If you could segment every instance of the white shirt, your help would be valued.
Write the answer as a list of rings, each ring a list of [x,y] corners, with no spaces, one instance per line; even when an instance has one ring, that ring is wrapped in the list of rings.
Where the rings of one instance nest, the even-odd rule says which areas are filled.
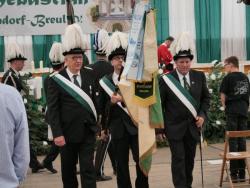
[[[178,75],[180,82],[182,86],[183,88],[184,86],[184,80],[183,79],[184,75],[182,75],[176,68],[176,71]],[[190,80],[189,72],[185,75],[188,85],[189,83],[189,87],[190,85],[191,87]]]
[[[119,75],[118,74],[114,72],[112,76],[112,79],[115,85],[118,85],[119,81],[118,80]]]
[[[11,67],[11,71],[12,69],[18,78],[20,76],[19,72],[12,68]]]
[[[82,79],[81,81],[80,71],[76,74],[71,73],[69,69],[67,68],[66,67],[66,71],[72,83],[73,82],[74,84],[74,80],[73,76],[76,75],[77,75],[77,78],[76,78],[80,86],[82,85]]]

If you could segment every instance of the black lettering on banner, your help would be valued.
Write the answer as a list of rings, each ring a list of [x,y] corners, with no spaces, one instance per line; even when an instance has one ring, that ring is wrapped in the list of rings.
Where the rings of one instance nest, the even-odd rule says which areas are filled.
[[[51,3],[51,0],[41,0],[41,4],[43,5],[47,5]]]
[[[25,5],[27,2],[27,0],[17,0],[17,6],[21,5]]]
[[[10,5],[14,5],[15,4],[15,0],[7,0],[7,4]]]
[[[37,26],[38,24],[39,27],[43,27],[45,25],[44,18],[45,20],[45,16],[43,15],[36,15],[35,17],[34,15],[35,21],[31,21],[31,25],[33,26]]]
[[[154,80],[151,80],[153,81],[138,83],[140,82],[135,83],[135,96],[139,97],[143,99],[145,99],[153,95],[154,89]]]
[[[0,7],[1,7],[5,4],[5,0],[0,0]]]
[[[39,0],[28,0],[29,5],[35,4],[36,5],[40,4],[39,3]]]
[[[0,7],[3,7],[5,5],[14,5],[18,6],[23,5],[50,5],[52,4],[57,5],[59,4],[64,5],[66,4],[66,0],[0,0]],[[72,3],[75,5],[80,4],[78,5],[86,4],[87,1],[79,0],[72,0]]]
[[[14,18],[16,17],[9,17],[8,15],[4,16],[6,17],[0,18],[0,24],[5,25],[12,24],[10,25],[16,24],[20,25],[24,25],[26,20],[26,15],[22,15],[21,17]]]

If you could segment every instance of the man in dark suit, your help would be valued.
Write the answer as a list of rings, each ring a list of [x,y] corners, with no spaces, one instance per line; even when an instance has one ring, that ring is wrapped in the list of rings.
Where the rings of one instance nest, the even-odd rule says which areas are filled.
[[[60,72],[64,67],[64,58],[62,54],[63,53],[62,44],[57,42],[54,42],[51,48],[49,55],[50,60],[53,71],[51,74],[53,74],[56,72]],[[42,166],[47,169],[52,173],[57,173],[57,171],[53,166],[53,162],[57,157],[59,153],[59,147],[52,141],[50,149],[48,153],[44,159],[42,163]],[[48,88],[49,82],[51,78],[49,74],[44,80],[44,89],[46,100],[47,102]],[[51,129],[49,123],[47,110],[46,109],[45,118],[46,123],[48,123],[48,132],[52,130]],[[52,138],[48,138],[50,141],[54,139]]]
[[[92,69],[94,73],[96,78],[95,77],[96,87],[98,84],[98,89],[99,87],[99,80],[104,76],[113,72],[113,67],[110,62],[107,61],[106,53],[105,51],[110,38],[108,33],[106,30],[102,29],[97,31],[94,36],[94,47],[96,56],[96,60],[97,61],[92,64],[86,66]],[[116,174],[116,163],[114,155],[113,146],[109,139],[101,136],[100,138],[102,138],[97,142],[96,149],[95,162],[96,176],[97,174],[96,179],[98,181],[105,181],[110,180],[113,178],[110,176],[106,176],[104,173],[104,164],[107,152],[108,152],[111,162],[113,169],[114,174]],[[99,135],[101,135],[101,127],[100,125]]]
[[[7,52],[6,57],[8,62],[10,63],[10,67],[3,76],[2,81],[2,83],[9,85],[16,88],[20,93],[21,93],[24,88],[23,89],[23,84],[21,79],[19,71],[23,70],[24,64],[27,59],[24,55],[20,48],[18,44],[14,42],[14,43],[9,44],[7,47]],[[43,169],[43,167],[38,160],[35,152],[33,149],[31,143],[30,146],[30,163],[29,165],[32,170],[32,173],[36,173],[41,169]]]
[[[94,86],[92,71],[87,69],[82,69],[83,59],[83,52],[84,42],[80,25],[75,24],[67,26],[63,43],[66,68],[59,73],[51,77],[48,88],[48,108],[49,122],[51,126],[55,144],[61,148],[61,163],[62,179],[64,188],[78,188],[78,183],[76,173],[76,164],[79,159],[81,182],[82,188],[96,188],[95,170],[93,163],[94,153],[95,137],[97,129],[96,123],[97,121],[97,114],[95,108],[95,100],[96,94]]]
[[[102,96],[102,102],[106,109],[108,117],[103,119],[108,122],[102,123],[107,125],[111,135],[112,140],[110,141],[113,143],[117,165],[117,182],[118,188],[132,188],[130,177],[129,168],[129,149],[133,150],[132,151],[133,159],[136,164],[136,173],[137,175],[135,184],[136,188],[148,188],[148,178],[144,175],[139,166],[139,159],[138,136],[138,130],[137,128],[126,111],[126,108],[121,95],[119,93],[116,88],[119,81],[126,53],[126,49],[122,48],[127,45],[123,45],[119,41],[127,41],[126,38],[124,40],[124,34],[119,32],[115,32],[112,36],[109,43],[108,52],[107,56],[111,63],[114,68],[114,72],[102,79],[100,83],[104,91],[101,92]],[[107,94],[105,88],[109,86],[112,91],[112,94]],[[113,46],[114,43],[118,46]]]
[[[10,67],[5,73],[3,76],[2,81],[2,83],[15,87],[20,93],[23,88],[22,83],[19,72],[20,71],[23,69],[25,60],[28,60],[24,56],[20,50],[18,45],[15,43],[8,45],[8,48],[12,48],[12,52],[13,51],[14,51],[13,49],[17,49],[17,54],[13,54],[7,53],[7,57],[9,64],[10,62]],[[8,49],[8,51],[11,51],[11,49]]]
[[[209,107],[209,102],[210,98],[206,83],[206,79],[204,73],[190,69],[193,56],[191,47],[187,49],[180,44],[182,46],[175,46],[176,49],[180,49],[179,51],[175,51],[174,59],[176,67],[175,71],[161,77],[160,82],[160,88],[161,100],[164,114],[166,135],[168,139],[172,156],[172,165],[171,163],[173,181],[175,188],[191,188],[193,179],[192,173],[194,165],[194,161],[196,150],[196,146],[199,141],[201,128],[206,118],[206,113]],[[187,35],[183,34],[179,40],[189,41],[190,39],[186,40]],[[187,99],[192,97],[193,101]],[[191,46],[190,44],[185,46]],[[175,85],[175,90],[173,86],[173,85]]]

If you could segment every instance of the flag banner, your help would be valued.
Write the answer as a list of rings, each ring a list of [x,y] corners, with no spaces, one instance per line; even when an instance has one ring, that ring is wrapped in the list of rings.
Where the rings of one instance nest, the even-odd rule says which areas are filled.
[[[147,82],[135,82],[134,85],[134,96],[133,101],[137,104],[144,106],[148,106],[155,103],[156,101],[154,93],[155,91],[155,87],[154,89],[155,84],[154,79],[151,81]]]
[[[156,149],[156,141],[155,132],[154,128],[151,128],[149,120],[150,119],[149,115],[150,115],[149,111],[149,107],[140,107],[138,108],[139,122],[138,132],[139,138],[139,165],[141,169],[145,175],[148,175],[151,167],[152,159],[152,155],[153,153]]]
[[[158,69],[157,46],[155,19],[155,12],[152,10],[146,10],[145,7],[149,7],[151,6],[144,1],[137,4],[133,17],[132,28],[129,40],[128,53],[123,74],[118,85],[128,110],[131,117],[138,127],[139,159],[139,164],[142,171],[148,177],[152,162],[152,154],[156,148],[155,129],[157,127],[163,127],[163,118],[159,92],[157,75]],[[138,21],[138,14],[140,19]]]
[[[145,18],[145,14],[149,9],[149,5],[146,1],[142,1],[136,5],[133,16],[131,29],[129,37],[128,46],[127,56],[126,59],[126,63],[122,76],[125,77],[130,80],[140,81],[142,80],[143,70],[143,40],[144,32]]]
[[[146,20],[145,30],[144,39],[143,46],[144,44],[144,65],[143,80],[146,80],[151,81],[152,79],[152,74],[155,74],[153,73],[158,72],[158,57],[157,50],[158,52],[157,41],[157,34],[155,24],[156,26],[156,21],[155,10],[151,10],[151,11],[147,13]]]
[[[162,108],[161,103],[160,94],[158,80],[158,75],[155,75],[154,81],[155,87],[154,86],[155,94],[155,98],[156,102],[149,107],[150,112],[150,126],[153,128],[164,128],[164,121],[162,112]]]
[[[129,112],[131,118],[135,123],[138,127],[139,118],[138,120],[138,105],[135,105],[134,101],[133,103],[134,93],[134,86],[133,88],[134,83],[131,81],[127,80],[123,78],[121,78],[121,79],[118,86],[121,93],[123,97],[125,103]]]

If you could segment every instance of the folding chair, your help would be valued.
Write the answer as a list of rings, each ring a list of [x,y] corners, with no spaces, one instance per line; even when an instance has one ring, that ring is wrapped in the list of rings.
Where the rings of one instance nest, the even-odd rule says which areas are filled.
[[[224,172],[225,171],[226,171],[228,178],[230,186],[232,188],[234,187],[230,174],[229,165],[227,162],[231,160],[238,160],[240,159],[245,160],[246,168],[249,176],[250,174],[250,167],[247,159],[250,158],[250,152],[246,151],[242,152],[229,152],[229,139],[231,138],[250,137],[250,130],[246,130],[248,131],[226,131],[225,138],[224,152],[222,153],[220,153],[220,155],[223,160],[221,171],[220,184],[219,186],[222,187]],[[250,179],[248,183],[250,184]],[[240,184],[238,185],[242,185],[244,184]]]

